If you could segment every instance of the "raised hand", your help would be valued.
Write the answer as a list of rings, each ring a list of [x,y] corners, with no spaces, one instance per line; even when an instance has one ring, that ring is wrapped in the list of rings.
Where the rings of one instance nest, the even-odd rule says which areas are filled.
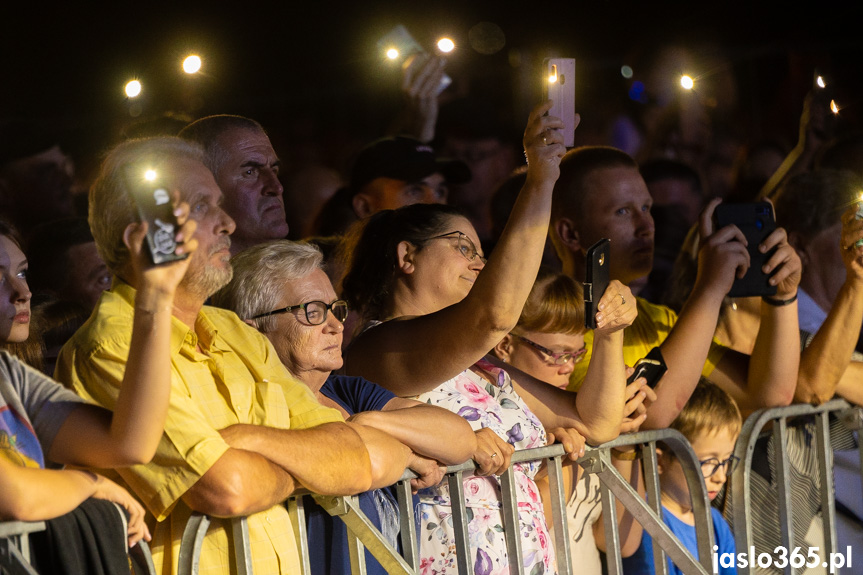
[[[444,59],[427,55],[417,54],[408,59],[404,64],[401,89],[404,101],[401,121],[400,132],[410,134],[424,142],[429,142],[434,139],[439,107],[438,97],[441,80],[444,74]]]
[[[766,253],[776,247],[775,252],[763,266],[762,271],[771,275],[768,283],[777,287],[776,299],[786,300],[796,296],[798,286],[801,280],[802,266],[800,259],[795,249],[788,243],[786,231],[782,228],[776,228],[759,246],[759,252]]]
[[[698,271],[694,290],[702,289],[721,299],[730,291],[735,278],[743,277],[750,266],[750,258],[747,248],[748,243],[742,231],[736,225],[730,225],[714,232],[713,214],[716,207],[721,203],[722,199],[716,198],[707,205],[700,215],[699,224],[700,246],[698,260]]]
[[[559,163],[566,152],[561,131],[565,126],[560,118],[545,115],[552,106],[552,101],[547,101],[538,105],[532,110],[524,133],[523,142],[526,160],[528,164],[527,177],[528,182],[533,181],[553,184],[560,176]],[[576,127],[580,120],[580,116],[576,115]]]
[[[130,252],[131,272],[133,276],[130,280],[140,291],[153,290],[173,294],[187,271],[192,255],[197,248],[199,242],[193,237],[198,223],[189,217],[189,205],[184,202],[175,202],[174,214],[179,225],[175,238],[178,244],[176,250],[176,254],[188,254],[187,258],[157,265],[153,264],[145,242],[148,226],[148,222],[130,223],[124,231],[123,240]],[[178,199],[177,193],[174,200]]]
[[[857,208],[857,203],[844,213],[841,218],[842,226],[840,245],[844,265],[846,269],[847,279],[863,280],[863,240],[863,220],[856,218]]]
[[[611,280],[600,300],[596,316],[597,326],[596,331],[602,333],[612,333],[630,326],[637,316],[636,301],[629,288],[617,280]]]

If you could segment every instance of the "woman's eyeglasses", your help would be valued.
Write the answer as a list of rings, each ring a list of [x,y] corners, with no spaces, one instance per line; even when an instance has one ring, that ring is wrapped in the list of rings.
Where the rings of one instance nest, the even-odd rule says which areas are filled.
[[[512,336],[535,348],[550,359],[550,363],[554,365],[563,365],[572,360],[573,364],[577,364],[583,359],[586,352],[586,346],[575,352],[555,352],[537,343],[518,334],[511,333]]]
[[[302,304],[291,306],[268,312],[256,315],[251,319],[257,319],[277,314],[288,313],[298,309],[302,309],[304,313],[306,321],[311,325],[319,325],[324,323],[327,319],[327,313],[331,310],[333,314],[342,324],[346,320],[348,313],[348,303],[344,300],[336,300],[329,304],[322,301],[313,301]]]
[[[453,231],[426,239],[429,241],[439,239],[457,239],[457,249],[461,255],[471,262],[478,258],[480,262],[484,265],[487,263],[487,259],[479,255],[479,253],[474,243],[467,235],[459,231]]]

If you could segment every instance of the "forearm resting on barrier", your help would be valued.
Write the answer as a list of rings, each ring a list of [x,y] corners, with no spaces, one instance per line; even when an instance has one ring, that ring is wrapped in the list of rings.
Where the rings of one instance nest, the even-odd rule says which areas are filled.
[[[296,483],[288,472],[262,455],[241,449],[229,448],[183,496],[183,500],[192,510],[215,517],[232,517],[251,514],[268,509],[286,499],[295,491]]]
[[[286,470],[301,485],[316,493],[324,495],[338,495],[355,494],[368,490],[373,481],[369,453],[358,433],[348,423],[327,423],[308,429],[290,430],[243,424],[233,425],[220,431],[223,438],[232,447],[243,449],[259,454]]]

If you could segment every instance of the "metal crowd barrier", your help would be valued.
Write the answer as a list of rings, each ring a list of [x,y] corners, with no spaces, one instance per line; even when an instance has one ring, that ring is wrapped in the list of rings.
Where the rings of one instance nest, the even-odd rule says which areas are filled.
[[[821,485],[821,511],[824,536],[823,556],[832,557],[837,553],[835,494],[832,467],[832,452],[829,425],[829,414],[835,414],[850,429],[859,431],[863,426],[863,410],[837,398],[821,405],[797,404],[785,407],[760,410],[755,412],[744,422],[734,453],[741,461],[730,480],[733,509],[733,530],[738,553],[753,549],[751,486],[751,468],[756,441],[760,438],[765,427],[772,423],[773,448],[773,463],[776,470],[776,477],[781,545],[790,554],[796,545],[793,527],[794,510],[792,506],[789,464],[785,447],[788,437],[788,419],[804,416],[815,417],[818,473]],[[784,571],[791,575],[799,571],[788,561]],[[749,575],[751,564],[737,569],[739,575]],[[863,470],[863,443],[857,441],[861,465]],[[755,549],[756,554],[765,552],[773,554],[773,549]]]
[[[710,506],[700,465],[688,442],[678,431],[658,430],[626,435],[588,451],[579,461],[586,473],[595,473],[600,480],[608,553],[608,566],[610,575],[620,575],[621,571],[615,495],[653,538],[655,567],[657,575],[667,575],[666,553],[688,575],[708,575],[711,571],[714,538]],[[326,511],[344,521],[348,528],[351,567],[354,574],[366,575],[364,548],[368,549],[389,573],[409,575],[420,573],[419,551],[410,481],[415,475],[407,470],[397,486],[400,516],[402,555],[394,549],[361,511],[356,497],[312,496]],[[698,561],[679,541],[662,521],[655,445],[659,440],[669,447],[681,463],[692,495],[698,541]],[[547,459],[558,574],[572,575],[566,514],[566,497],[563,490],[562,469],[564,448],[557,445],[514,452],[512,464]],[[473,460],[447,469],[446,475],[451,497],[458,569],[460,574],[472,572],[468,541],[463,477],[476,469]],[[185,530],[181,544],[179,574],[196,575],[201,546],[210,522],[206,516],[194,513]],[[637,445],[644,461],[647,502],[611,464],[610,449]],[[298,494],[287,501],[288,508],[297,538],[304,575],[310,574],[308,546],[302,497]],[[239,575],[252,574],[246,518],[232,519],[236,569]],[[505,527],[519,524],[513,465],[501,476],[502,512]],[[506,528],[506,540],[512,573],[523,573],[520,530]]]
[[[0,523],[0,573],[12,575],[39,575],[30,564],[30,553],[29,534],[45,530],[46,526],[44,521],[34,522],[9,521]],[[137,545],[129,550],[129,555],[135,570],[136,575],[155,575],[155,569],[149,547],[145,541],[141,540]],[[119,506],[114,504],[123,521],[124,525],[127,525],[125,512]]]
[[[45,530],[45,522],[32,522],[9,521],[0,523],[0,573],[8,573],[12,575],[38,575],[30,564],[29,534]]]

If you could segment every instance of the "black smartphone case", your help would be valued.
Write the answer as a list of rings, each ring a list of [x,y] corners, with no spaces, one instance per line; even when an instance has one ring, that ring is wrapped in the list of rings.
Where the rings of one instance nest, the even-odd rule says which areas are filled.
[[[170,195],[165,186],[158,181],[148,181],[139,177],[135,177],[128,171],[126,175],[129,189],[136,205],[140,221],[148,221],[148,228],[146,238],[151,258],[154,264],[159,264],[186,258],[188,254],[177,255],[175,251],[178,243],[174,240],[179,226],[173,212],[174,208]]]
[[[765,240],[776,228],[775,218],[771,204],[767,202],[731,204],[721,204],[716,207],[714,214],[714,218],[717,230],[728,225],[733,224],[739,228],[746,238],[748,244],[747,249],[750,256],[750,266],[743,278],[736,278],[728,295],[730,297],[771,296],[777,294],[777,287],[769,285],[770,274],[766,274],[762,271],[762,267],[775,252],[775,248],[763,254],[758,249],[759,244]]]
[[[667,366],[662,355],[659,347],[654,347],[645,358],[638,361],[634,367],[635,371],[627,380],[628,385],[640,377],[644,377],[647,381],[648,386],[653,390],[667,370]]]
[[[595,317],[598,310],[598,304],[609,283],[609,261],[610,239],[604,238],[589,248],[586,257],[586,278],[584,283],[585,327],[589,329],[597,328]]]

